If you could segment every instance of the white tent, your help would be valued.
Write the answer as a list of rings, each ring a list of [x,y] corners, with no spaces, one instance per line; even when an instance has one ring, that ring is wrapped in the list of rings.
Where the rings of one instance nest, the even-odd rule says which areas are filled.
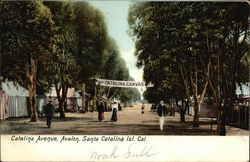
[[[28,99],[26,98],[30,95],[29,94],[28,90],[18,84],[14,84],[13,82],[5,82],[1,84],[1,85],[4,95],[0,95],[3,96],[5,96],[5,98],[1,98],[1,100],[5,99],[5,106],[1,105],[1,110],[4,109],[5,109],[6,114],[7,112],[6,116],[11,117],[21,117],[28,116],[28,109],[27,105]]]
[[[17,83],[16,85],[12,82],[5,82],[1,84],[3,90],[7,95],[12,96],[23,96],[28,97],[29,95],[29,91],[23,87],[21,86]]]
[[[68,88],[67,95],[67,97],[79,97],[80,96],[78,92],[76,92],[74,88]],[[47,92],[46,95],[48,97],[57,97],[57,95],[55,87],[51,87],[51,89],[48,94]]]
[[[79,106],[83,105],[82,104],[82,99],[79,93],[73,88],[68,88],[67,95],[67,106],[70,110],[71,109],[77,110]],[[56,107],[57,107],[59,103],[57,99],[56,100],[57,96],[57,95],[55,87],[51,87],[51,91],[50,89],[49,93],[46,93],[46,96],[49,97],[55,98],[54,103]]]
[[[245,96],[249,96],[250,92],[250,83],[245,83],[247,84],[242,84],[241,86],[237,85],[236,90],[236,94],[239,95],[241,94]]]

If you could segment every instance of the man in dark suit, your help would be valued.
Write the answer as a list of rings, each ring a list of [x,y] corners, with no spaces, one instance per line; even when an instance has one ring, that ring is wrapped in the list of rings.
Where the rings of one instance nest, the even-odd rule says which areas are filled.
[[[45,112],[47,120],[47,124],[48,128],[50,128],[52,119],[54,112],[55,108],[53,103],[51,98],[50,100],[49,98],[49,103],[47,104],[45,108]]]
[[[102,101],[98,104],[97,108],[98,112],[98,117],[99,121],[105,120],[104,119],[104,105]]]

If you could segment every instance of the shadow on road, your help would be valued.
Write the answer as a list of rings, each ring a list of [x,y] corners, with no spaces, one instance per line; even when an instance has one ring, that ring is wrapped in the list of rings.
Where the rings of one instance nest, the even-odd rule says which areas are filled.
[[[169,121],[165,123],[163,131],[160,131],[158,124],[123,124],[111,121],[104,121],[102,122],[96,121],[80,122],[72,124],[67,124],[68,121],[72,121],[76,120],[79,121],[79,118],[68,118],[67,120],[63,120],[59,119],[52,122],[52,128],[47,128],[45,121],[45,119],[41,120],[38,124],[27,122],[10,122],[9,125],[4,128],[1,132],[1,134],[43,134],[69,135],[216,135],[216,130],[211,131],[210,129],[198,128],[192,128],[192,122],[188,122],[182,123],[175,121]],[[201,122],[201,125],[206,123]],[[90,120],[90,118],[84,120]]]

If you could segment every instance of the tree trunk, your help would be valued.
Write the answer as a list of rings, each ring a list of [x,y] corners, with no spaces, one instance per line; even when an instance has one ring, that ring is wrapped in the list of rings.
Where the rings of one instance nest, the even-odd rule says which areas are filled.
[[[59,89],[57,86],[58,85],[57,83],[55,87],[56,89],[57,96],[59,104],[59,105],[58,109],[59,107],[60,118],[65,118],[65,112],[63,108],[63,105],[66,97],[65,94],[65,88],[67,88],[63,85],[60,85]],[[60,93],[62,89],[62,94],[60,94]],[[67,94],[67,89],[66,92]]]
[[[109,107],[111,106],[109,106],[111,102],[110,97],[109,98],[111,87],[108,87],[108,92],[106,94],[106,100],[105,100],[107,105],[105,109],[105,111],[109,111]]]
[[[82,86],[82,113],[85,113],[86,111],[85,102],[86,104],[85,91],[85,83],[83,83]]]
[[[225,108],[224,110],[225,102],[223,106],[222,105],[222,99],[223,93],[221,93],[226,91],[223,91],[223,80],[224,82],[223,76],[224,72],[223,74],[223,55],[222,48],[219,49],[218,58],[218,82],[217,91],[218,95],[217,102],[218,110],[217,127],[217,134],[223,136],[227,135],[226,134],[225,125]],[[220,47],[222,47],[222,43],[220,42],[219,41]],[[224,96],[225,98],[225,93]],[[225,85],[225,82],[224,83]]]
[[[108,98],[106,100],[105,98],[105,103],[106,107],[105,105],[105,111],[109,111],[109,104],[110,102]]]
[[[193,127],[199,127],[199,112],[198,114],[199,110],[199,104],[197,100],[195,98],[195,101],[193,105],[194,112],[193,123]]]
[[[31,58],[31,64],[30,68],[29,65],[26,65],[25,68],[26,75],[28,79],[28,83],[29,97],[29,103],[31,115],[31,119],[30,120],[31,122],[35,122],[37,121],[37,117],[36,102],[36,68],[37,64],[36,66],[36,61],[32,56]]]
[[[89,100],[85,102],[85,111],[89,112],[89,103],[90,105],[89,101]]]
[[[200,102],[198,100],[198,75],[197,68],[195,68],[195,78],[194,82],[191,75],[190,78],[192,79],[190,79],[193,86],[192,85],[193,93],[194,101],[193,106],[194,112],[193,123],[193,127],[199,127],[199,104]]]
[[[96,93],[97,90],[95,85],[94,96],[93,101],[92,112],[94,112],[95,111],[97,107],[96,106],[96,95],[97,91]]]
[[[181,119],[180,120],[181,122],[185,122],[185,112],[183,110],[180,115],[181,115]]]
[[[180,110],[180,122],[185,122],[185,119],[186,107],[184,109],[184,103],[183,105],[184,101],[182,99],[182,104]]]
[[[170,114],[168,115],[172,116],[173,114],[172,113],[174,102],[172,97],[170,100],[171,107],[170,108]]]
[[[177,99],[173,99],[172,110],[171,108],[172,116],[175,116],[175,111],[174,102],[176,102],[176,106],[178,107],[178,100]]]
[[[62,92],[62,99],[61,97],[62,101],[62,105],[63,104],[65,103],[67,99],[67,95],[68,87],[67,85],[63,85]],[[61,110],[63,111],[60,111],[60,115],[61,118],[65,118],[65,112],[62,106]],[[60,110],[60,106],[59,109]]]
[[[65,118],[65,112],[63,108],[63,103],[65,102],[61,99],[60,101],[59,99],[59,106],[60,118]]]
[[[221,106],[219,106],[218,112],[217,127],[217,135],[224,136],[226,135],[225,123],[226,115],[224,108]]]
[[[63,104],[63,107],[65,113],[67,109],[67,100],[65,100]]]
[[[238,70],[239,62],[241,57],[239,57],[239,49],[238,47],[239,43],[238,45],[239,34],[238,29],[236,29],[234,35],[234,54],[232,68],[232,81],[230,89],[231,90],[230,93],[229,108],[227,114],[228,112],[228,121],[226,122],[230,123],[231,119],[231,113],[233,109],[233,104],[235,100],[236,81],[236,79],[238,76]]]

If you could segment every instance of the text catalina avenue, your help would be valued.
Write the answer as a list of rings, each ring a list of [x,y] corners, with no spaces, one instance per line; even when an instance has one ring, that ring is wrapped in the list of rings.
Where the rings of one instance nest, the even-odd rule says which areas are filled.
[[[31,142],[36,141],[36,143],[39,142],[47,142],[56,141],[57,143],[57,140],[58,142],[57,137],[40,136],[39,136],[35,139],[34,137],[30,136],[17,136],[13,135],[12,137],[11,135],[11,140],[14,141],[23,141],[21,142],[26,141]]]

